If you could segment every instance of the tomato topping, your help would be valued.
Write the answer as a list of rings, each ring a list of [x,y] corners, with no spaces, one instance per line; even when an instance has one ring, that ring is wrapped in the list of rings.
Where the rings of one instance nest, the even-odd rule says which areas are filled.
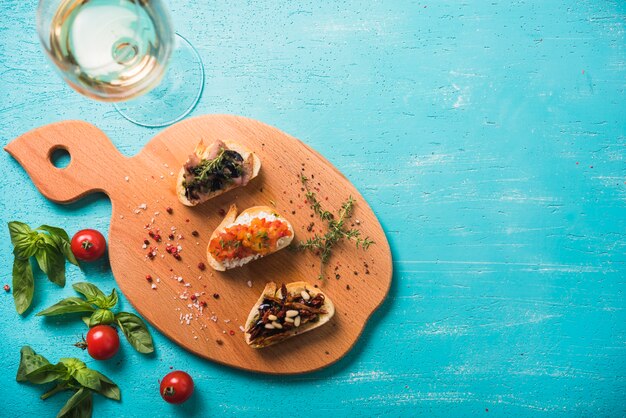
[[[266,255],[276,248],[277,242],[281,238],[291,236],[292,232],[289,229],[287,223],[277,220],[270,221],[264,218],[253,218],[249,225],[235,225],[228,228],[210,241],[209,246],[209,251],[215,259],[221,262],[227,259],[241,259],[255,254]]]

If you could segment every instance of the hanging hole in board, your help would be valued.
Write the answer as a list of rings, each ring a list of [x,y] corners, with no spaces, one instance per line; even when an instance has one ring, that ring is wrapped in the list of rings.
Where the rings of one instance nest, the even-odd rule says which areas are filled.
[[[62,169],[66,168],[69,164],[71,160],[71,157],[69,153],[64,147],[58,147],[51,150],[50,155],[50,160],[53,165],[57,168]]]

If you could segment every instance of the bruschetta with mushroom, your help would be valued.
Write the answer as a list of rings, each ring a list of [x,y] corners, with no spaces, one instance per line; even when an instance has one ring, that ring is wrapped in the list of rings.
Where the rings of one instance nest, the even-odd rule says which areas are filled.
[[[239,144],[232,142],[218,140],[207,146],[201,141],[181,169],[177,178],[176,189],[178,198],[185,206],[195,206],[228,191],[237,187],[244,186],[260,172],[261,160],[251,151]]]

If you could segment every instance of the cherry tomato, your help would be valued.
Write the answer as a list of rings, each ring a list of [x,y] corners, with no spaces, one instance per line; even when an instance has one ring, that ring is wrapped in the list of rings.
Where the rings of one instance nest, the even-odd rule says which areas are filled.
[[[98,325],[93,327],[88,331],[86,339],[88,352],[91,357],[97,360],[105,360],[111,358],[118,352],[120,344],[119,336],[113,327],[106,325]]]
[[[106,249],[106,241],[103,235],[99,231],[92,229],[86,229],[79,231],[72,237],[71,244],[71,249],[76,258],[82,261],[86,261],[88,262],[97,260],[103,255]]]
[[[190,375],[182,371],[173,371],[166,375],[162,380],[160,386],[160,392],[163,399],[169,403],[178,404],[185,402],[192,394],[194,390],[194,385],[193,380]]]

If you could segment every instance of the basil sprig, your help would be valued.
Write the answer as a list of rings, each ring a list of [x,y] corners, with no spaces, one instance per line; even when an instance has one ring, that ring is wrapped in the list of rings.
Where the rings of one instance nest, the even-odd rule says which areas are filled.
[[[16,309],[19,314],[24,313],[31,304],[34,292],[34,279],[30,259],[34,256],[40,268],[47,276],[50,281],[62,287],[65,285],[65,259],[78,266],[77,261],[71,250],[69,235],[63,229],[46,225],[42,225],[34,230],[22,222],[13,221],[8,223],[11,240],[14,247],[13,280],[13,296]]]
[[[119,387],[107,377],[97,371],[87,368],[85,363],[75,358],[62,358],[57,364],[53,365],[43,356],[35,353],[29,345],[21,348],[21,358],[16,377],[17,382],[29,382],[33,384],[41,384],[56,383],[48,391],[41,396],[42,401],[62,391],[75,391],[57,415],[57,418],[67,417],[86,418],[92,416],[92,393],[97,393],[114,400],[120,400],[121,396]]]
[[[115,313],[111,310],[118,302],[118,295],[114,288],[108,296],[94,285],[86,282],[80,282],[71,286],[83,297],[72,297],[64,299],[37,314],[37,316],[53,316],[71,313],[87,313],[91,314],[82,318],[89,328],[100,324],[109,325],[118,325],[131,345],[140,353],[152,353],[154,349],[152,338],[144,321],[138,316],[132,313],[124,312]]]

